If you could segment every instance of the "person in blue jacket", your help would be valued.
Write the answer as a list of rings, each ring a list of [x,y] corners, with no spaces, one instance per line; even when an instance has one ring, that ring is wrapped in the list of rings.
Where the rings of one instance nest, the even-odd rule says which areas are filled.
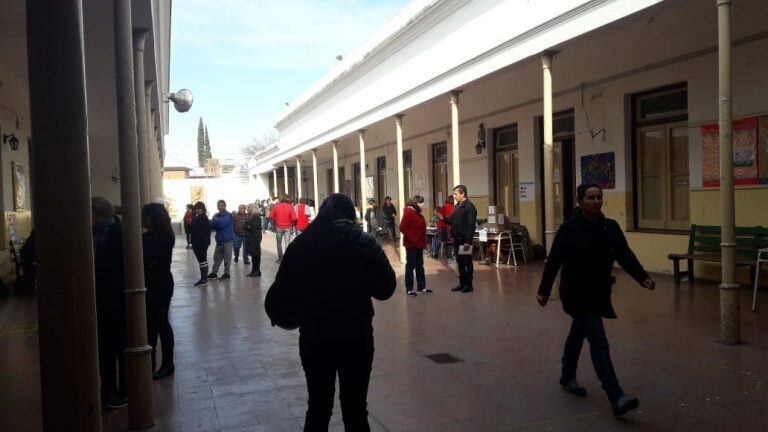
[[[214,263],[212,271],[208,276],[208,279],[216,279],[219,268],[223,259],[224,265],[224,272],[219,280],[230,279],[230,267],[233,254],[234,235],[232,215],[226,210],[226,202],[220,199],[217,203],[218,212],[213,216],[210,222],[211,229],[216,231],[215,237],[216,245],[214,253]]]

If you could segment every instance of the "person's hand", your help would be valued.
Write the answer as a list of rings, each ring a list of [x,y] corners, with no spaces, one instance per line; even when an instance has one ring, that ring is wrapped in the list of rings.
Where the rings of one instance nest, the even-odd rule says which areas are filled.
[[[644,280],[642,284],[643,287],[649,290],[654,290],[656,286],[656,284],[654,280],[650,278],[648,278]]]
[[[547,304],[549,298],[541,295],[537,295],[536,300],[537,298],[538,303],[543,307]]]
[[[437,214],[438,219],[442,220],[443,218],[444,220],[444,216],[442,214],[438,213]]]

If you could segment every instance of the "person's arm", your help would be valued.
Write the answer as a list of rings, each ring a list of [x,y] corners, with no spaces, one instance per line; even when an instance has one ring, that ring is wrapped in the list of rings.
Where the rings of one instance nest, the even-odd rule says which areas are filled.
[[[302,272],[297,272],[295,268],[301,268],[300,257],[296,247],[286,249],[276,276],[265,297],[265,309],[273,326],[277,326],[288,330],[292,330],[300,326],[305,304],[303,289],[304,285],[298,276]]]
[[[404,213],[403,217],[401,219],[399,226],[399,230],[404,236],[406,232],[410,223],[410,219],[408,215],[408,213]]]
[[[618,243],[616,247],[616,259],[619,264],[630,276],[647,289],[655,289],[655,283],[646,272],[637,258],[629,246],[623,233],[620,227],[617,225],[612,228],[616,231]]]
[[[218,223],[219,218],[218,215],[215,215],[211,218],[210,223],[210,227],[215,230],[218,230],[219,228],[219,221]]]
[[[551,294],[552,288],[557,275],[563,264],[564,250],[567,245],[568,234],[565,228],[561,226],[554,239],[551,247],[549,255],[546,260],[541,282],[538,291],[537,299],[542,306],[546,304]]]
[[[390,263],[383,250],[375,241],[371,241],[370,248],[371,246],[370,263],[366,268],[370,270],[369,274],[373,276],[368,284],[372,298],[382,301],[389,299],[393,294],[396,288],[396,275],[390,264]]]

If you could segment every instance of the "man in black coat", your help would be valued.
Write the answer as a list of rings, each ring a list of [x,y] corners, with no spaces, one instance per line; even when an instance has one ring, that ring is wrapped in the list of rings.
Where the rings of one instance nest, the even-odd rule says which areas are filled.
[[[300,354],[307,381],[309,399],[304,431],[327,431],[334,403],[335,381],[338,372],[342,415],[346,431],[369,431],[366,401],[374,350],[372,319],[374,314],[371,298],[385,300],[391,297],[396,287],[396,276],[385,254],[372,235],[363,232],[356,222],[354,205],[346,195],[334,194],[325,200],[316,218],[302,235],[297,237],[286,250],[275,280],[265,298],[265,308],[273,324],[288,329],[300,328]]]
[[[601,211],[603,195],[602,191],[596,184],[588,184],[577,187],[578,206],[573,217],[561,225],[553,242],[545,267],[537,298],[542,307],[547,303],[557,274],[561,269],[560,295],[564,311],[574,319],[564,347],[560,384],[571,393],[582,396],[586,395],[586,389],[577,383],[576,374],[579,355],[585,338],[589,341],[592,361],[598,377],[612,405],[614,415],[620,416],[640,405],[638,399],[625,395],[618,382],[609,353],[609,345],[601,318],[617,318],[611,302],[611,287],[616,281],[611,275],[614,262],[618,262],[626,272],[644,287],[651,290],[655,288],[655,282],[649,277],[630,248],[617,222],[604,216]]]
[[[470,248],[472,244],[477,224],[477,211],[473,203],[467,199],[467,189],[465,185],[457,185],[453,190],[454,199],[456,203],[450,216],[444,217],[438,213],[438,217],[442,219],[447,223],[451,225],[451,236],[454,240],[454,254],[460,274],[460,284],[451,290],[468,293],[473,291],[473,265],[471,253],[467,254],[460,254],[460,250]]]

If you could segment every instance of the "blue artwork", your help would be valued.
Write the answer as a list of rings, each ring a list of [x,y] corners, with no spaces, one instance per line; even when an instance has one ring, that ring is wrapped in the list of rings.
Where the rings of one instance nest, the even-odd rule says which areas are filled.
[[[595,183],[604,189],[615,189],[615,156],[614,152],[603,153],[587,155],[581,157],[581,169],[582,183]]]

